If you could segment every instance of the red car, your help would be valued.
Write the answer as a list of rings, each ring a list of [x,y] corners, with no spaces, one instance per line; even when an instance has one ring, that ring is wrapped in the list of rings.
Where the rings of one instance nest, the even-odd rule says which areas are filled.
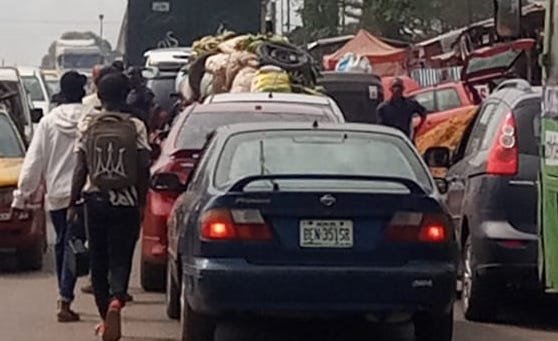
[[[479,49],[471,53],[465,62],[461,76],[461,81],[446,83],[412,92],[410,96],[414,98],[426,108],[429,114],[426,123],[420,130],[415,132],[415,136],[420,136],[441,123],[448,120],[457,115],[467,112],[466,107],[473,108],[481,103],[482,99],[488,96],[491,91],[497,84],[499,80],[516,76],[511,71],[524,52],[534,48],[535,41],[531,39],[522,39],[509,43],[505,43]],[[419,124],[419,119],[415,119],[414,123],[415,127]]]
[[[220,126],[235,123],[270,121],[297,121],[344,122],[343,114],[334,102],[328,97],[288,94],[265,94],[226,94],[209,97],[205,104],[192,105],[177,117],[167,138],[163,143],[160,156],[151,169],[152,178],[150,190],[148,194],[143,224],[141,264],[141,284],[146,291],[159,291],[165,289],[168,241],[167,234],[167,220],[179,193],[167,190],[165,174],[176,173],[184,184],[195,166],[209,134]]]
[[[6,112],[0,109],[0,251],[15,253],[19,269],[24,270],[38,270],[42,268],[43,262],[43,255],[46,245],[46,221],[41,196],[37,195],[37,202],[36,209],[29,211],[17,213],[12,213],[11,208],[13,192],[17,187],[18,178],[25,154],[25,145],[14,123]]]

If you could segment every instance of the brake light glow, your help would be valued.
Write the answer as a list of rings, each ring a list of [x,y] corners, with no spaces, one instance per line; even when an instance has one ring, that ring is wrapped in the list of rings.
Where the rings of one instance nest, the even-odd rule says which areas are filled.
[[[486,169],[487,174],[494,175],[501,175],[503,176],[516,175],[518,171],[519,154],[516,122],[513,113],[508,113],[496,135],[495,139],[489,153]]]
[[[394,242],[415,243],[444,243],[450,240],[447,221],[443,216],[436,214],[425,214],[413,212],[398,212],[392,219],[389,226],[386,231],[386,238],[390,241]]]
[[[217,209],[213,209],[204,213],[201,219],[201,239],[208,241],[232,241],[236,240],[245,241],[264,241],[271,240],[273,237],[270,226],[268,226],[258,210],[239,210]]]

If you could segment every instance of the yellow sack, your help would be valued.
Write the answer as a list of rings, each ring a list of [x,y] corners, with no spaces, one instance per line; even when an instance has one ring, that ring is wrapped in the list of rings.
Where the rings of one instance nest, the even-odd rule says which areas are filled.
[[[278,67],[272,66],[267,66],[260,68],[253,79],[251,88],[251,92],[292,92],[291,82],[289,74],[284,70]]]

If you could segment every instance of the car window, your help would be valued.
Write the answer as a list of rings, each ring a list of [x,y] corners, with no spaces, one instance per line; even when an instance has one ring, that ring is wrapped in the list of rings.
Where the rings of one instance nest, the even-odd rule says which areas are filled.
[[[456,90],[452,88],[443,89],[436,91],[436,95],[437,111],[444,111],[453,109],[461,106],[461,102],[458,94]]]
[[[218,187],[229,185],[245,177],[254,175],[303,174],[312,174],[398,177],[412,180],[426,188],[432,188],[427,171],[419,160],[418,156],[401,138],[375,133],[316,131],[274,131],[270,132],[244,133],[233,136],[226,143],[215,174],[215,182]]]
[[[26,90],[29,94],[32,101],[46,101],[46,100],[40,81],[37,77],[33,76],[24,76],[26,77],[22,77],[23,82]]]
[[[426,109],[428,113],[436,112],[436,105],[434,95],[434,91],[429,91],[416,95],[414,99]]]
[[[539,154],[539,150],[541,126],[540,125],[541,103],[540,99],[530,99],[521,102],[515,107],[513,111],[517,126],[519,150],[521,154],[537,155]]]
[[[14,128],[9,118],[5,114],[0,114],[0,158],[19,158],[24,156],[23,148],[20,140],[17,135],[17,131]]]
[[[492,114],[497,107],[497,103],[493,102],[489,102],[484,104],[479,113],[472,129],[467,145],[464,156],[468,156],[473,154],[477,152],[480,148],[482,139],[484,135],[486,130],[486,126]]]
[[[226,112],[222,113],[191,113],[186,119],[184,124],[181,128],[175,146],[180,149],[198,150],[202,148],[206,141],[208,134],[222,126],[236,123],[286,121],[287,122],[312,122],[316,121],[323,122],[332,122],[333,118],[325,114],[320,116],[316,115],[291,114],[285,113],[235,113]]]

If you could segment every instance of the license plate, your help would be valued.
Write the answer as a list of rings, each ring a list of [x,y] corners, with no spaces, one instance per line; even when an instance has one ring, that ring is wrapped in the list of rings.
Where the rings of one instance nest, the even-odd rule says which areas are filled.
[[[349,220],[302,220],[300,223],[300,247],[305,248],[350,248],[354,246],[353,227],[353,222]]]
[[[11,219],[11,213],[7,212],[9,213],[0,213],[0,222],[10,221]]]

